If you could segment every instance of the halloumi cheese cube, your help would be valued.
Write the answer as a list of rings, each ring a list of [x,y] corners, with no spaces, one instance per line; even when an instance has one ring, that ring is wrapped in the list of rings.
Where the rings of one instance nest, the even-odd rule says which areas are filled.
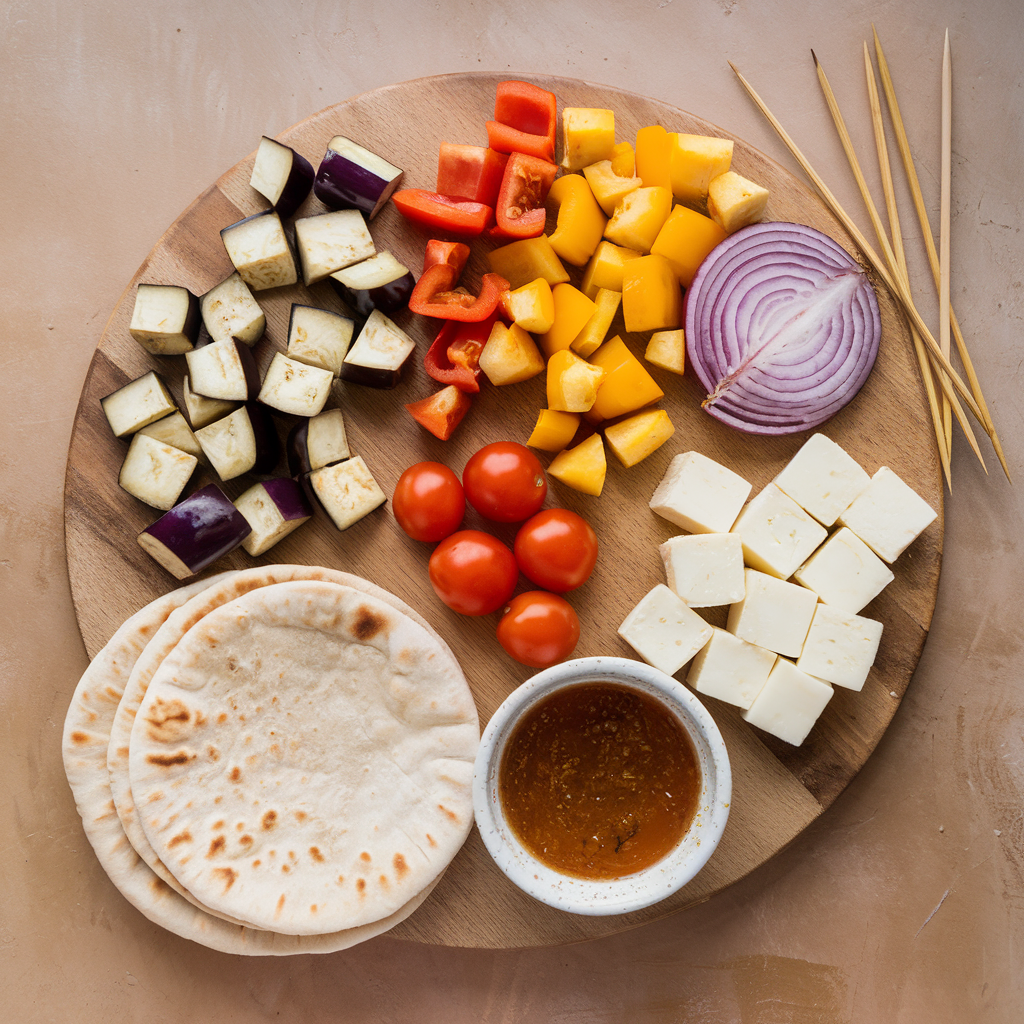
[[[686,605],[684,601],[663,584],[657,584],[632,610],[617,631],[647,663],[669,675],[674,675],[711,639],[712,627]]]
[[[711,696],[747,710],[764,686],[777,658],[775,653],[742,640],[727,631],[714,627],[712,638],[694,658],[686,676],[686,682],[699,693]]]
[[[741,537],[744,558],[748,566],[781,579],[788,579],[826,538],[828,532],[796,502],[773,483],[769,483],[741,511],[731,532]]]
[[[742,639],[780,654],[796,658],[800,655],[813,616],[817,598],[813,591],[747,567],[745,571],[746,594],[743,600],[730,606],[727,624],[728,631]]]
[[[741,717],[749,723],[788,743],[799,746],[804,741],[834,693],[831,685],[800,670],[793,662],[781,657],[776,662],[765,685],[747,710],[741,711]]]
[[[842,527],[830,536],[793,575],[792,580],[814,591],[822,602],[853,614],[858,613],[882,591],[894,578],[894,574],[884,562],[848,528]]]
[[[826,528],[832,526],[841,513],[866,489],[870,482],[870,475],[842,447],[823,434],[817,433],[809,438],[774,480],[775,484]]]
[[[691,451],[674,457],[650,501],[651,509],[674,524],[692,533],[727,533],[732,527],[752,488],[750,483],[737,474],[700,453]]]
[[[862,689],[877,653],[883,629],[882,622],[846,612],[832,606],[818,603],[801,655],[795,663],[799,669],[833,684],[857,691]]]
[[[692,608],[728,605],[743,599],[745,593],[744,570],[742,543],[738,535],[729,533],[683,535],[671,538],[658,547],[665,566],[667,586]]]

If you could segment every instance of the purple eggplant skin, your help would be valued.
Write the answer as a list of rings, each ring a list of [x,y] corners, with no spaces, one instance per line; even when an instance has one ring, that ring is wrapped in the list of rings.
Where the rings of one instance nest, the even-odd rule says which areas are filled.
[[[245,408],[252,426],[256,447],[256,461],[251,471],[258,474],[268,474],[273,472],[277,465],[281,454],[280,440],[272,416],[267,408],[255,400],[251,400],[245,403]]]
[[[328,148],[316,174],[313,189],[315,196],[331,210],[351,208],[359,209],[367,219],[372,219],[395,186],[393,182],[382,177],[368,168],[364,167],[340,153]]]
[[[309,457],[308,446],[309,418],[302,418],[289,432],[286,442],[286,455],[289,472],[293,478],[299,478],[309,473],[312,469]]]
[[[280,477],[263,481],[262,486],[284,520],[289,521],[310,518],[313,514],[313,506],[307,499],[300,484],[290,477]]]
[[[252,531],[248,522],[216,484],[210,484],[181,501],[139,535],[138,542],[157,562],[178,579],[185,579],[200,572],[221,557],[238,547]]]
[[[365,320],[376,308],[387,315],[406,307],[417,280],[408,270],[405,275],[383,285],[367,289],[353,289],[343,284],[331,275],[328,279],[341,299],[350,307],[358,319]]]
[[[374,367],[351,363],[343,363],[340,378],[346,382],[383,390],[389,390],[395,388],[400,381],[403,368],[408,358],[397,368]]]
[[[261,145],[265,141],[274,147],[278,147],[277,152],[285,150],[290,154],[290,163],[287,176],[276,202],[269,196],[257,189],[267,199],[282,218],[290,217],[298,208],[310,193],[315,176],[314,168],[308,160],[296,151],[264,135]]]

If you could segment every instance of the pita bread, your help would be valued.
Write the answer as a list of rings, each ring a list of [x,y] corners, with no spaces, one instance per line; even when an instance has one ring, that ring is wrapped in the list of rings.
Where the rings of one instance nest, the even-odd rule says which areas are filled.
[[[130,740],[129,775],[139,819],[156,854],[183,886],[206,906],[260,928],[299,936],[363,925],[393,913],[437,878],[462,846],[472,821],[471,780],[479,733],[475,704],[457,662],[433,634],[388,604],[352,588],[316,581],[293,581],[259,588],[202,616],[165,657],[154,674],[137,715]]]

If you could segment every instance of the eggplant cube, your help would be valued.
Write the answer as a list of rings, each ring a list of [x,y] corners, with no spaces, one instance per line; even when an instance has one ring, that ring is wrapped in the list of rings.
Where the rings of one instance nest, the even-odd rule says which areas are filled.
[[[386,313],[394,312],[406,306],[416,283],[412,273],[389,252],[382,251],[369,258],[330,275],[329,281],[341,297],[359,317],[364,318],[376,309]]]
[[[334,272],[374,255],[375,246],[362,215],[358,210],[346,209],[324,214],[297,219],[294,225],[304,284],[309,286],[322,280]]]
[[[244,344],[234,339],[226,339],[194,350],[186,355],[192,392],[205,397],[227,401],[244,401],[256,395],[260,387],[258,368],[251,350]]]
[[[363,212],[371,220],[387,201],[401,181],[403,171],[381,157],[343,136],[335,136],[329,143],[314,182],[314,194],[330,209],[354,208]]]
[[[200,305],[197,297],[184,287],[168,285],[139,284],[128,333],[144,348],[154,355],[177,355],[186,353],[195,346],[201,321]]]
[[[377,309],[368,318],[353,345],[343,361],[341,377],[347,381],[383,389],[393,388],[397,385],[403,367],[415,349],[415,342],[391,320]]]
[[[215,471],[224,482],[250,471],[263,472],[271,470],[276,463],[279,452],[278,438],[266,410],[254,402],[249,402],[225,417],[195,432],[196,437]]]
[[[237,407],[237,403],[218,399],[213,399],[196,393],[192,391],[188,374],[183,378],[183,400],[191,427],[196,430],[209,424],[227,415]]]
[[[334,408],[322,412],[318,415],[301,421],[291,430],[287,443],[287,453],[289,469],[293,476],[302,476],[322,467],[348,459],[351,454],[348,444],[342,410]]]
[[[256,557],[264,553],[308,520],[314,513],[299,484],[291,478],[278,478],[255,484],[236,499],[235,506],[245,517],[251,528],[251,534],[242,542],[242,546],[249,555]]]
[[[362,457],[356,456],[347,461],[335,464],[313,471],[308,478],[317,499],[339,530],[347,529],[386,501],[386,496],[372,476]]]
[[[139,545],[177,579],[182,580],[197,574],[221,557],[238,547],[252,531],[248,522],[215,483],[196,492],[175,506],[137,537]]]
[[[137,434],[149,436],[162,443],[170,445],[199,459],[203,457],[202,449],[197,440],[193,431],[180,411],[176,411],[140,429]]]
[[[259,393],[259,402],[283,413],[307,417],[314,416],[321,412],[329,396],[334,379],[332,371],[308,365],[278,352],[274,356]]]
[[[249,288],[236,271],[204,295],[201,300],[202,321],[214,342],[234,338],[251,347],[262,337],[266,326],[265,315]]]
[[[255,292],[297,283],[297,273],[294,256],[279,215],[274,209],[248,217],[221,230],[221,238],[230,259],[243,281]]]
[[[251,186],[268,200],[281,217],[290,217],[310,193],[315,175],[311,162],[294,150],[273,139],[263,136],[258,148],[250,181]]]
[[[171,509],[184,489],[199,461],[196,457],[144,434],[135,434],[119,473],[119,485],[130,494],[149,505],[164,511]]]
[[[156,371],[151,371],[130,382],[101,400],[101,407],[115,436],[121,437],[131,434],[177,410],[176,405],[164,381]]]
[[[331,311],[293,303],[291,310],[286,354],[291,358],[307,364],[331,371],[335,377],[340,376],[342,363],[351,343],[354,330],[354,321]]]

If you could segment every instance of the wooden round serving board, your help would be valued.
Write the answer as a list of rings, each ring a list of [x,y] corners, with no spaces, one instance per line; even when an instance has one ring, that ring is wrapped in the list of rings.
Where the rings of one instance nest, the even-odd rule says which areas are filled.
[[[839,688],[803,747],[793,748],[745,725],[735,707],[706,700],[726,739],[735,776],[731,816],[722,844],[703,872],[678,894],[647,910],[617,917],[577,917],[546,907],[520,892],[492,864],[476,830],[423,907],[391,933],[401,938],[454,946],[507,948],[565,943],[618,932],[703,901],[752,871],[793,839],[834,801],[872,752],[895,712],[920,656],[936,599],[942,540],[942,515],[895,564],[896,579],[864,613],[885,623],[878,660],[862,693]],[[254,153],[222,176],[165,233],[128,286],[104,331],[90,368],[75,422],[66,475],[65,514],[69,573],[79,625],[91,657],[129,614],[178,584],[141,550],[135,537],[159,515],[118,488],[118,471],[128,445],[112,436],[98,400],[149,369],[159,369],[179,396],[185,359],[151,357],[127,333],[137,282],[180,284],[200,296],[233,271],[218,231],[267,205],[249,185]],[[611,457],[603,496],[587,497],[552,480],[546,505],[570,507],[591,521],[600,538],[601,556],[591,580],[569,596],[582,621],[578,655],[635,655],[615,632],[628,611],[663,575],[657,545],[677,531],[648,509],[648,500],[673,455],[695,449],[741,473],[759,491],[808,437],[762,438],[735,433],[700,411],[702,392],[695,380],[652,369],[677,432],[656,454],[627,471]],[[493,637],[497,615],[476,619],[457,616],[439,602],[429,584],[426,568],[431,547],[406,538],[386,505],[343,533],[321,513],[259,560],[236,551],[214,569],[240,568],[266,561],[330,566],[360,575],[395,593],[422,613],[453,647],[474,690],[482,723],[531,671],[506,657]],[[492,116],[497,74],[465,74],[411,81],[368,93],[322,111],[279,136],[317,166],[332,135],[345,134],[405,169],[404,187],[434,188],[439,143],[486,144],[485,121]],[[337,384],[332,402],[344,410],[352,445],[389,496],[405,467],[425,458],[445,462],[459,473],[472,452],[495,439],[526,440],[545,401],[543,376],[513,387],[485,387],[451,440],[438,442],[411,419],[402,406],[437,389],[423,371],[422,356],[438,325],[404,311],[394,319],[418,341],[419,354],[393,392]],[[939,466],[906,327],[887,292],[875,282],[885,330],[876,367],[857,399],[821,428],[871,471],[889,465],[938,510],[943,506]],[[569,79],[536,78],[565,105],[614,109],[618,138],[629,139],[644,125],[660,123],[671,131],[729,136],[700,118],[635,94]],[[812,192],[775,163],[737,139],[733,168],[772,190],[767,219],[800,221],[826,232],[856,253],[848,236]],[[285,343],[290,305],[297,301],[345,312],[328,285],[257,293],[269,321],[265,337],[255,348],[262,372]],[[390,249],[418,275],[427,235],[407,225],[390,203],[370,225],[378,249]],[[487,242],[477,241],[464,278],[471,286],[486,269]],[[515,530],[483,522],[470,510],[465,523],[511,541]],[[620,333],[640,356],[646,339],[625,335],[620,315],[610,333]],[[232,499],[253,481],[243,477],[224,486]],[[311,196],[298,215],[324,210]],[[724,611],[713,610],[708,619],[724,626]]]

